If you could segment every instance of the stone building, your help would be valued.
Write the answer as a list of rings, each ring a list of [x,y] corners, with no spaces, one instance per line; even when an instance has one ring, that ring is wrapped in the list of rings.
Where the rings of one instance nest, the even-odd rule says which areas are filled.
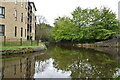
[[[35,6],[34,2],[30,2],[27,0],[1,0],[0,5],[0,38],[3,39],[5,35],[6,37],[6,39],[11,40],[20,40],[22,37],[22,40],[31,40],[29,39],[35,40],[35,24],[36,20],[35,17],[35,13],[36,9]],[[28,12],[31,12],[31,16],[27,15],[30,13]],[[31,7],[31,10],[29,10],[29,7]],[[28,36],[29,34],[30,38]],[[30,3],[31,5],[28,4]],[[33,4],[34,6],[32,6]],[[32,23],[29,23],[30,22]]]
[[[29,39],[35,40],[35,36],[36,22],[36,18],[35,14],[36,8],[34,2],[28,2],[28,17],[27,30],[27,40],[31,40]]]

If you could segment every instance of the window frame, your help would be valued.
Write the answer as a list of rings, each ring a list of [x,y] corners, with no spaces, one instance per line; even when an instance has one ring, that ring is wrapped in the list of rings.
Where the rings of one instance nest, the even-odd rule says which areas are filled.
[[[5,36],[5,25],[1,24],[0,23],[0,28],[2,25],[2,31],[0,31],[0,33],[2,33],[2,35],[0,35],[1,36]]]
[[[17,26],[15,26],[15,37],[17,37]]]
[[[23,8],[24,7],[23,0],[21,0],[21,7]]]
[[[21,26],[21,37],[23,37],[23,28]]]
[[[15,0],[15,4],[17,4],[17,0]]]
[[[0,17],[1,18],[5,18],[5,7],[0,6],[0,7],[2,11],[2,13],[0,15],[3,17]]]
[[[17,21],[17,11],[16,9],[14,13],[15,21]]]
[[[27,30],[25,28],[25,36],[26,38],[26,34]]]
[[[23,22],[24,17],[22,16],[24,16],[22,12],[21,15],[21,22]]]

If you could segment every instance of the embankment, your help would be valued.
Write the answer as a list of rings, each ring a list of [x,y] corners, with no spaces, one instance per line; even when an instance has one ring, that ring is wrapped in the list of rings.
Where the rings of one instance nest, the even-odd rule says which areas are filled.
[[[116,39],[117,38],[113,39],[112,39],[104,41],[98,42],[91,44],[77,44],[78,47],[120,47],[120,38]]]
[[[46,49],[46,47],[45,46],[37,47],[39,46],[35,47],[28,47],[20,48],[16,50],[2,50],[0,51],[2,54],[3,55],[7,55],[16,54],[20,54],[29,53],[41,51]]]

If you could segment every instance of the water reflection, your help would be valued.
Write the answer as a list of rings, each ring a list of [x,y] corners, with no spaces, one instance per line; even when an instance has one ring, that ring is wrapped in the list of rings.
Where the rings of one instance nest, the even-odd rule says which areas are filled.
[[[41,52],[37,53],[34,53],[29,56],[27,55],[19,59],[19,57],[17,60],[13,60],[7,61],[3,60],[3,78],[112,78],[119,74],[119,70],[120,70],[118,62],[118,58],[115,58],[117,57],[110,54],[100,52],[90,49],[80,48],[78,49],[74,48],[70,48],[54,46],[55,47],[49,47],[48,50],[42,53]],[[13,58],[12,56],[11,58]]]
[[[72,71],[64,71],[56,69],[53,64],[54,60],[51,58],[45,61],[36,62],[35,73],[34,78],[68,78],[70,76],[71,72]]]
[[[34,73],[35,63],[34,59],[28,58],[23,58],[21,59],[9,61],[3,61],[3,72],[2,70],[3,74],[2,77],[5,78],[33,78]]]
[[[54,66],[55,68],[67,71],[71,71],[72,72],[70,76],[73,78],[88,78],[86,77],[93,78],[111,78],[114,73],[116,72],[116,68],[118,67],[118,60],[110,55],[103,53],[88,49],[82,49],[82,48],[78,50],[74,49],[63,49],[59,47],[57,47],[53,49],[51,53],[52,58],[56,61],[54,61]]]

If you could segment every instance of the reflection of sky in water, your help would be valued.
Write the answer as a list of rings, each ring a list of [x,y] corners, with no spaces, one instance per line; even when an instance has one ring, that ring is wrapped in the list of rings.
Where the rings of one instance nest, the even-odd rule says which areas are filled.
[[[116,71],[117,72],[113,75],[117,77],[120,76],[120,68],[117,68]]]
[[[71,72],[72,71],[68,71],[56,70],[58,69],[54,68],[53,63],[54,61],[51,57],[49,60],[38,62],[35,63],[35,71],[34,78],[70,78]]]

